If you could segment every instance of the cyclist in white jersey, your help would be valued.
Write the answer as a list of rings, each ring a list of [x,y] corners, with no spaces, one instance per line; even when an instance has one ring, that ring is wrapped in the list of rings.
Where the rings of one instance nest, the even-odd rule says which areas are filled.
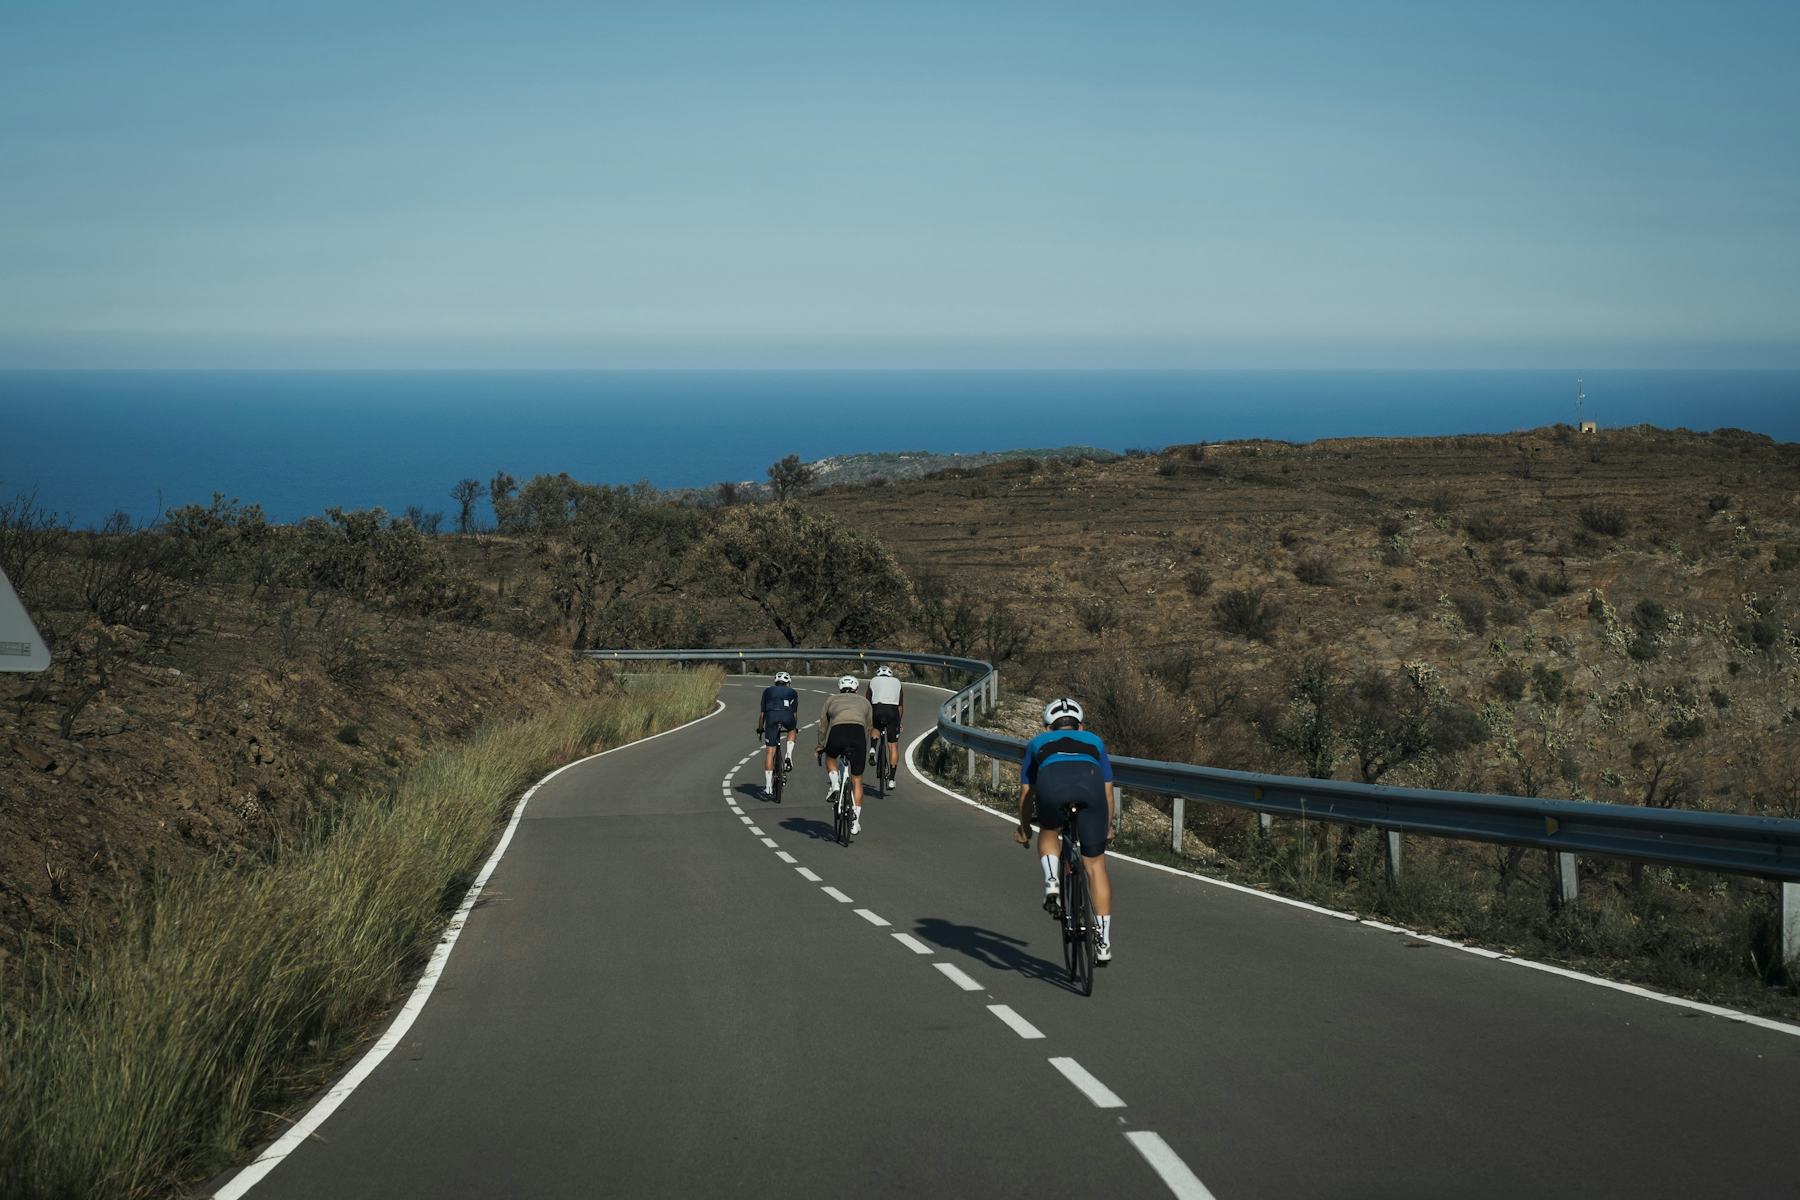
[[[871,756],[879,764],[882,757],[881,746],[885,743],[886,775],[897,783],[898,745],[903,726],[904,706],[903,687],[891,668],[884,665],[879,668],[869,682],[865,690],[872,707],[874,726],[877,732],[877,744],[871,747]]]

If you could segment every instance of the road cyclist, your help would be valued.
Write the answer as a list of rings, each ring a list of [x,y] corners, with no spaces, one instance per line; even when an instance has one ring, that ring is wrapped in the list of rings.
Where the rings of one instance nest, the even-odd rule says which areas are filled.
[[[791,771],[793,754],[797,732],[799,697],[792,685],[791,674],[778,670],[771,685],[762,692],[757,731],[764,744],[764,795],[780,802],[781,794],[775,773],[777,747],[784,746],[780,769],[783,778]]]
[[[877,776],[885,796],[896,784],[900,736],[903,730],[904,704],[904,689],[891,667],[883,665],[878,668],[866,687],[866,694],[871,703],[874,725],[878,736],[870,749],[871,760],[877,767]]]
[[[1038,850],[1043,874],[1044,908],[1059,917],[1061,912],[1061,833],[1070,808],[1074,808],[1079,849],[1099,927],[1098,963],[1111,962],[1112,904],[1104,853],[1112,833],[1114,793],[1111,765],[1102,739],[1084,727],[1085,712],[1077,700],[1060,697],[1047,704],[1042,715],[1045,729],[1026,745],[1022,764],[1016,842],[1028,845],[1033,815],[1039,827]]]
[[[860,834],[863,799],[863,777],[869,745],[874,733],[873,714],[869,701],[859,693],[860,683],[854,675],[843,675],[838,681],[838,692],[825,700],[818,723],[818,743],[816,752],[828,773],[828,803],[839,804],[841,793],[848,790],[853,798],[851,834]],[[840,775],[839,757],[848,757]]]

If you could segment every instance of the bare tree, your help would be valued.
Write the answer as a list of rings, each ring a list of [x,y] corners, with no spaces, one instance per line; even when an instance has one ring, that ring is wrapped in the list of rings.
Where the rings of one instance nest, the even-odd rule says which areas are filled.
[[[459,534],[467,536],[472,530],[474,517],[474,506],[487,494],[484,485],[474,478],[464,478],[453,485],[449,496],[458,503],[457,529]]]

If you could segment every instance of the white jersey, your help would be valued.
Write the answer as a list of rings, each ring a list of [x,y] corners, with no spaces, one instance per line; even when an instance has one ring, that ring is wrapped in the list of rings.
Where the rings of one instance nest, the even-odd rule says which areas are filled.
[[[890,676],[874,676],[869,682],[869,696],[872,704],[898,705],[901,701],[902,685],[897,678]]]

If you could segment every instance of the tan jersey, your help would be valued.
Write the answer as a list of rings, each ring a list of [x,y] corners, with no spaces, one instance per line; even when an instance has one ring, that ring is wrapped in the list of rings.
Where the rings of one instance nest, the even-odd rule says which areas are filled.
[[[837,693],[827,698],[822,708],[818,726],[819,740],[822,745],[830,728],[837,725],[857,725],[865,729],[873,727],[873,714],[869,701],[857,693]]]

